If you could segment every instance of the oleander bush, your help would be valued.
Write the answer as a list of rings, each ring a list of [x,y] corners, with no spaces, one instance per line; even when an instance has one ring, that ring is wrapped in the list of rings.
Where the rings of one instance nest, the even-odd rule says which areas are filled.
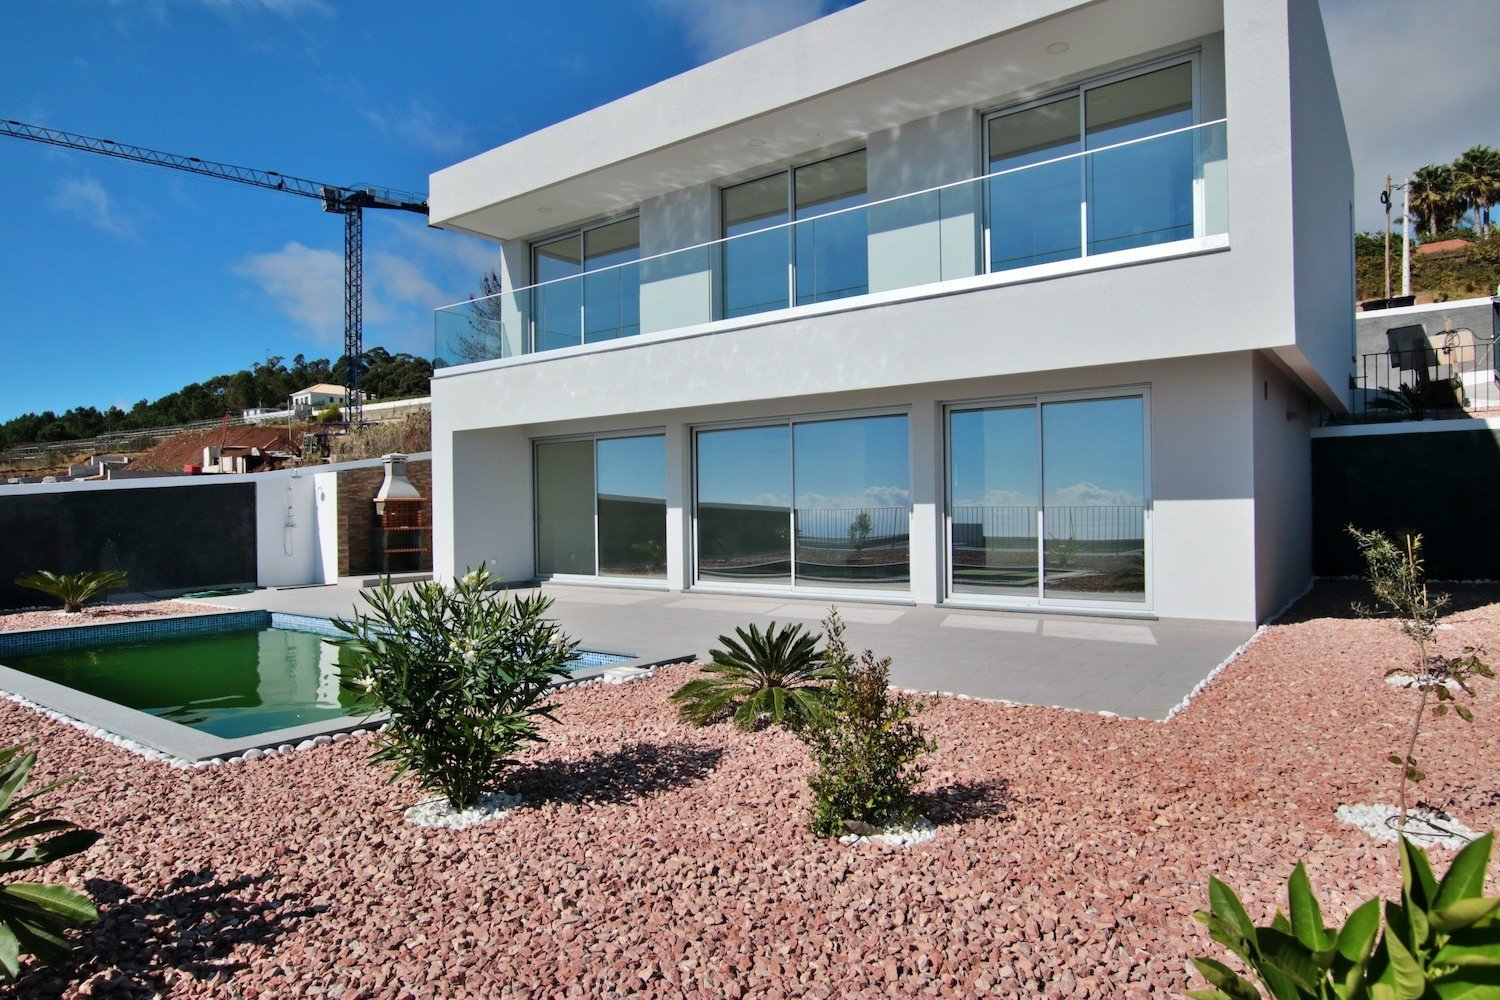
[[[70,927],[95,921],[100,916],[92,900],[84,893],[65,886],[33,881],[11,881],[11,877],[46,865],[89,848],[101,835],[56,817],[54,808],[39,804],[42,796],[74,779],[68,778],[26,791],[37,756],[17,745],[0,750],[0,875],[6,878],[0,885],[0,980],[13,982],[20,976],[22,955],[31,955],[46,966],[66,964],[73,951],[63,932]]]
[[[833,681],[809,723],[798,733],[815,758],[816,770],[808,780],[815,799],[810,826],[817,835],[831,838],[848,832],[901,827],[915,819],[910,799],[925,770],[921,758],[936,748],[914,716],[924,707],[919,701],[889,689],[889,660],[866,650],[857,658],[851,654],[844,638],[844,623],[835,608],[823,623],[826,640],[823,656]]]
[[[719,635],[720,646],[710,651],[710,662],[701,667],[703,675],[683,685],[670,696],[684,721],[700,727],[727,718],[740,730],[750,731],[772,724],[796,730],[808,722],[826,693],[826,682],[834,676],[817,647],[821,635],[806,632],[801,625],[779,626],[773,621],[764,632],[755,624],[735,629],[736,636]]]
[[[118,590],[128,587],[128,576],[121,571],[82,572],[74,574],[60,574],[47,571],[38,571],[15,579],[16,585],[41,592],[61,601],[64,613],[78,613],[85,604],[109,590]]]
[[[555,721],[548,697],[555,680],[566,676],[576,646],[547,615],[552,600],[540,595],[511,597],[492,590],[490,573],[483,569],[470,572],[453,586],[426,580],[399,594],[387,580],[362,596],[370,611],[333,624],[350,637],[339,642],[357,653],[343,678],[345,686],[361,696],[363,708],[388,712],[389,722],[379,737],[372,761],[395,766],[392,780],[412,774],[422,789],[440,793],[456,810],[470,806],[494,786],[504,768],[514,763],[514,755],[527,744],[545,741],[538,728],[541,719]]]

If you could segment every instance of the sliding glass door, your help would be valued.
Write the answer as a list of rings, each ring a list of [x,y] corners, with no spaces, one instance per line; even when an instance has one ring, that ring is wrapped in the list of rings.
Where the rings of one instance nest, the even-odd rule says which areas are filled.
[[[910,585],[909,533],[911,512],[907,418],[903,413],[860,417],[789,421],[770,425],[699,430],[696,435],[696,530],[697,580],[704,583],[807,588],[823,590],[868,589],[906,591]]]
[[[1148,600],[1147,559],[1149,494],[1145,395],[1135,393],[1103,398],[1056,397],[954,408],[948,414],[948,539],[951,594],[1012,603],[1144,607]]]
[[[661,579],[666,575],[665,439],[661,434],[536,442],[534,446],[536,572],[539,577],[586,576]]]

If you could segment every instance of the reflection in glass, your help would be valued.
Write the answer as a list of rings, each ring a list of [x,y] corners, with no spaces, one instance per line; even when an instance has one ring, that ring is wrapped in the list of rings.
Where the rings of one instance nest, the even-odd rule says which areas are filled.
[[[584,256],[583,300],[584,342],[591,343],[639,333],[640,281],[639,250],[639,219],[634,217],[584,231]]]
[[[724,237],[738,237],[723,244],[723,315],[728,318],[788,307],[791,231],[782,225],[789,221],[788,175],[784,172],[724,189],[722,193]]]
[[[868,289],[868,213],[864,211],[841,211],[866,204],[866,152],[859,150],[796,169],[795,174],[795,215],[800,221],[795,227],[795,267],[798,305],[865,294]],[[841,214],[813,219],[836,211]]]
[[[1011,170],[987,181],[990,271],[998,271],[1077,257],[1080,253],[1083,165],[1080,157],[1039,166],[1032,165],[1080,151],[1079,100],[1076,95],[988,120],[988,174]]]
[[[666,567],[665,438],[660,435],[598,439],[596,450],[599,574],[639,577],[665,577]]]
[[[790,508],[791,484],[789,427],[779,426],[702,431],[697,434],[697,533],[698,575],[700,579],[759,584],[791,584]]]
[[[1196,173],[1195,134],[1185,132],[1103,151],[1088,157],[1089,253],[1100,253],[1191,238],[1194,234],[1193,188]],[[1088,90],[1085,96],[1086,148],[1097,149],[1193,125],[1192,64],[1184,63]]]
[[[582,300],[580,284],[575,280],[557,280],[574,277],[582,272],[582,239],[579,233],[534,246],[534,278],[538,286],[534,291],[533,301],[535,349],[541,351],[576,345],[581,342],[580,317]]]
[[[540,442],[535,445],[536,517],[536,572],[540,574],[595,574],[594,523],[594,442],[590,440],[556,442]]]
[[[1145,495],[1144,408],[1141,396],[1047,403],[1042,405],[1042,477],[1045,503],[1043,519],[1044,596],[1079,601],[1141,602],[1145,596],[1145,552],[1144,529]]]
[[[1039,597],[1038,527],[1039,477],[1036,405],[956,411],[949,414],[951,547],[950,556],[954,593]]]
[[[906,416],[894,415],[797,423],[793,430],[796,547],[795,568],[797,586],[908,589],[910,576],[909,538],[911,510]]]

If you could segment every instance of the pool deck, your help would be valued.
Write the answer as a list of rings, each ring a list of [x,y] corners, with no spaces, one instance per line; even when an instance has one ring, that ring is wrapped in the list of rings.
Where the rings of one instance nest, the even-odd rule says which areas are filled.
[[[892,657],[892,681],[896,686],[1160,720],[1255,632],[1252,624],[1185,620],[1139,620],[863,602],[840,604],[851,645]],[[815,629],[828,610],[829,601],[607,587],[546,584],[537,589],[554,599],[552,614],[585,649],[632,654],[647,662],[706,656],[718,636],[748,622],[797,622]],[[204,602],[221,606],[331,617],[351,614],[358,602],[358,580],[324,586],[266,590]]]

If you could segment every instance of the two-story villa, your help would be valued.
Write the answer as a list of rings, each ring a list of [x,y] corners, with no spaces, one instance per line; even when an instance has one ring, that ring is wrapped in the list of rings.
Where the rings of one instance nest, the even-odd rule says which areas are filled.
[[[550,579],[691,590],[1238,621],[1264,620],[1310,580],[1309,428],[1319,410],[1344,408],[1353,344],[1350,156],[1319,10],[1313,0],[870,0],[438,172],[430,179],[432,224],[497,240],[502,294],[438,312],[433,405],[435,561],[440,578],[485,563],[503,580]]]

